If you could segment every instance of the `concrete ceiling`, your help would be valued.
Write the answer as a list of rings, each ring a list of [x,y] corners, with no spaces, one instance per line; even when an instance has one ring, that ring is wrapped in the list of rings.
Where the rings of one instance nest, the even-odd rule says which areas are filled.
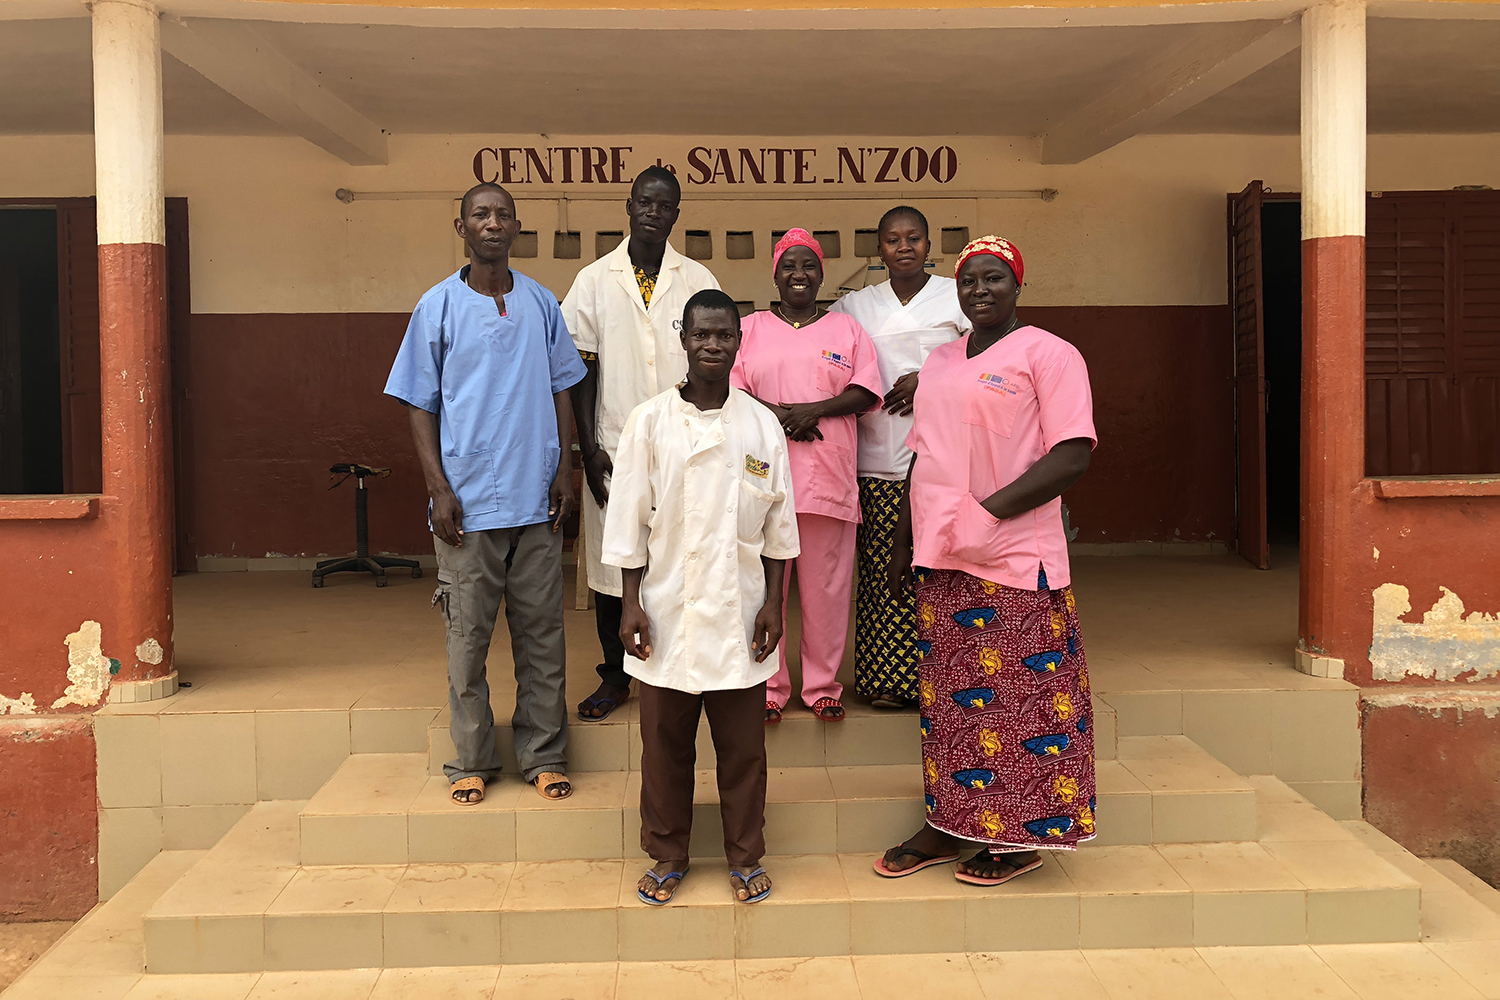
[[[1368,127],[1371,132],[1388,133],[1500,132],[1500,21],[1424,20],[1372,18],[1368,23]],[[1300,51],[1292,53],[1172,119],[1158,131],[1185,133],[1219,132],[1257,134],[1295,134],[1299,128]]]
[[[382,128],[397,134],[430,133],[903,134],[1032,135],[1045,131],[1171,46],[1207,42],[1230,25],[1200,24],[1121,27],[810,31],[463,29],[261,22],[258,28],[326,88]],[[1370,20],[1370,130],[1378,132],[1500,132],[1500,21]],[[0,32],[0,134],[85,133],[92,129],[89,26],[84,19],[3,22]],[[1157,130],[1180,132],[1295,133],[1298,127],[1298,56],[1294,52],[1170,120]],[[167,131],[190,134],[281,134],[284,130],[168,55],[163,59]]]
[[[0,21],[0,134],[72,134],[93,132],[91,30],[88,19]],[[174,133],[255,135],[284,133],[281,128],[167,55],[163,60],[164,114],[167,131]]]

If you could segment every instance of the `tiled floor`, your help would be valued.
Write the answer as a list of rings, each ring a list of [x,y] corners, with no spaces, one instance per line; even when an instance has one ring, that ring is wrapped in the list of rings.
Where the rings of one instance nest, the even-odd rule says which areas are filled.
[[[356,576],[330,578],[322,590],[310,588],[308,573],[244,573],[179,575],[175,582],[177,664],[182,677],[193,684],[190,697],[177,697],[167,713],[288,708],[348,711],[352,708],[441,707],[445,702],[445,664],[441,620],[429,602],[436,583],[430,572],[420,581],[395,576],[384,590]],[[1296,673],[1290,663],[1296,636],[1297,571],[1290,563],[1262,573],[1234,556],[1193,557],[1079,557],[1073,561],[1074,581],[1091,671],[1098,689],[1107,692],[1257,689],[1339,689],[1339,684]],[[593,689],[599,650],[592,611],[567,611],[570,692],[580,698]],[[511,697],[514,687],[509,648],[502,622],[489,661],[497,699]],[[851,681],[852,648],[842,678]],[[573,569],[566,569],[570,597]]]

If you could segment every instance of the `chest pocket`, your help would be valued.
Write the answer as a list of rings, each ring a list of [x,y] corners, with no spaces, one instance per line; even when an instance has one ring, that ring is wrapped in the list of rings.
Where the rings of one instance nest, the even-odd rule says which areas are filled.
[[[1017,414],[1030,390],[1011,373],[980,373],[964,391],[963,416],[964,423],[982,427],[992,433],[1008,438],[1012,435]]]
[[[754,485],[744,479],[740,479],[737,506],[737,533],[739,541],[752,544],[762,541],[765,522],[771,506],[780,498],[778,495]]]
[[[816,384],[823,394],[822,398],[832,398],[840,394],[848,387],[852,374],[852,356],[830,349],[820,349],[820,354],[814,361],[816,373]]]

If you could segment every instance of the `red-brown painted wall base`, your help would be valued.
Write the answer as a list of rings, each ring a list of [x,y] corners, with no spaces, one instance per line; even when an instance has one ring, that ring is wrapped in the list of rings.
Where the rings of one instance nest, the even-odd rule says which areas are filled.
[[[116,613],[119,582],[113,563],[114,544],[109,534],[109,508],[106,503],[99,519],[29,521],[0,519],[0,548],[11,571],[0,573],[0,679],[0,697],[19,701],[29,694],[37,712],[47,712],[68,686],[69,650],[64,640],[89,620],[101,623],[103,655],[122,661],[134,651],[121,642]],[[81,706],[66,706],[62,711],[83,711]]]
[[[99,246],[101,397],[104,482],[111,538],[115,546],[113,571],[123,600],[117,615],[117,640],[124,651],[119,680],[135,680],[164,675],[172,670],[171,580],[173,515],[168,473],[171,435],[166,334],[166,248],[159,244],[116,244]]]
[[[1021,307],[1021,319],[1053,332],[1077,346],[1088,362],[1099,442],[1089,472],[1065,497],[1078,542],[1234,540],[1233,344],[1229,306],[1114,306],[1110,307]]]
[[[341,554],[354,549],[353,481],[331,491],[330,465],[349,461],[394,468],[391,477],[370,483],[369,521],[371,549],[413,553],[431,552],[432,540],[425,523],[426,492],[413,449],[405,409],[382,392],[409,318],[406,314],[348,314],[194,314],[191,325],[190,410],[195,501],[194,526],[199,555],[260,558],[269,555]]]
[[[371,485],[370,538],[375,550],[423,553],[432,547],[424,516],[426,496],[403,409],[381,393],[409,317],[404,314],[195,314],[191,322],[190,407],[197,555],[232,557],[340,554],[353,548],[352,484],[331,492],[328,465],[350,460],[394,468],[394,475]],[[1090,364],[1101,444],[1087,477],[1066,497],[1079,542],[1194,540],[1230,540],[1233,536],[1233,453],[1228,310],[1222,307],[1043,307],[1022,309],[1023,318],[1077,344]]]
[[[1500,713],[1487,715],[1483,707],[1383,704],[1365,702],[1364,714],[1365,819],[1418,855],[1451,857],[1493,885],[1500,886],[1500,838],[1496,834],[1496,816],[1500,814]],[[1500,705],[1500,689],[1489,689],[1491,711]],[[1453,691],[1459,700],[1465,692]]]
[[[96,756],[91,720],[87,717],[0,718],[0,920],[62,920],[82,917],[98,900],[96,782]]]

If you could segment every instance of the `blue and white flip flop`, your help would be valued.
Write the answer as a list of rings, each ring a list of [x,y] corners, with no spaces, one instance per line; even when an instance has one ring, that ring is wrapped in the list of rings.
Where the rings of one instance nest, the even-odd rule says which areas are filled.
[[[731,870],[731,876],[739,878],[748,891],[749,880],[761,875],[766,874],[764,868],[759,866],[746,875],[737,870]],[[771,887],[744,900],[736,901],[749,904],[757,903],[766,899],[771,893]]]
[[[682,881],[689,869],[685,868],[682,872],[670,872],[661,876],[649,869],[644,874],[654,880],[659,888],[668,880],[675,878],[679,880],[679,889]],[[649,905],[658,906],[666,905],[672,900],[659,900],[655,896],[638,887],[637,892],[641,901]],[[675,898],[675,889],[673,894]]]

